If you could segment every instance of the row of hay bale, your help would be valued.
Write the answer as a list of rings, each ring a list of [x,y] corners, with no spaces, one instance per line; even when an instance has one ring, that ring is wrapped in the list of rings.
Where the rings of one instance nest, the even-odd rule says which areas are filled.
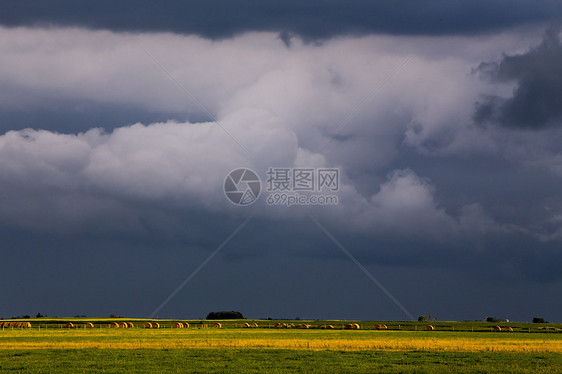
[[[346,324],[344,328],[347,329],[352,329],[356,330],[360,329],[360,325],[356,323],[352,323],[354,324]]]
[[[293,324],[289,323],[277,322],[275,325],[276,328],[293,328],[294,326]]]
[[[117,323],[119,322],[114,322],[109,325],[110,328],[134,328],[134,324],[130,322],[125,322]]]
[[[175,328],[188,328],[190,327],[189,323],[185,322],[177,322],[172,326]]]
[[[256,328],[260,326],[256,323],[255,322],[250,324],[246,322],[242,324],[242,327],[245,328]]]
[[[383,324],[378,324],[374,326],[374,329],[377,330],[386,330],[388,328],[387,325]]]
[[[492,329],[493,331],[498,332],[504,331],[505,332],[513,332],[513,328],[511,327],[503,327],[503,328],[499,326],[493,326]]]
[[[0,328],[30,328],[32,327],[30,322],[0,322]]]

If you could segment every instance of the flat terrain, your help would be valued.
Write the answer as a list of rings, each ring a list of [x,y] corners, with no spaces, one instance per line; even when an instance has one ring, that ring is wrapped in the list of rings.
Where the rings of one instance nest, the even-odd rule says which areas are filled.
[[[276,329],[272,321],[255,321],[261,326],[257,328],[241,328],[242,322],[224,321],[222,329],[214,328],[212,323],[191,320],[190,328],[173,328],[172,321],[161,321],[160,329],[145,329],[143,321],[136,321],[134,328],[109,328],[108,320],[95,320],[94,328],[86,328],[83,320],[74,321],[74,328],[65,328],[62,321],[32,321],[32,328],[0,328],[0,371],[60,373],[67,372],[202,372],[319,372],[455,372],[462,373],[485,372],[559,373],[562,367],[562,331],[557,324],[540,329],[521,325],[513,331],[492,332],[490,326],[481,324],[468,325],[460,323],[436,326],[437,331],[425,331],[425,325],[389,325],[387,330],[373,330],[374,324],[362,323],[364,328],[359,330],[346,330],[334,325],[335,329],[322,329],[326,324],[311,321],[308,329]]]

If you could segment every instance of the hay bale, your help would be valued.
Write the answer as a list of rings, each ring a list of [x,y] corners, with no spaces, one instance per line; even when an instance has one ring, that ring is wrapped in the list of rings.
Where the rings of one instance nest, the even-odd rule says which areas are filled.
[[[434,326],[430,325],[428,325],[424,328],[428,331],[433,331],[435,329]]]
[[[499,326],[495,326],[491,328],[493,329],[493,331],[499,332],[501,331],[501,327]]]
[[[508,332],[513,332],[513,328],[511,327],[503,327],[502,330]]]
[[[298,327],[301,329],[307,329],[311,327],[311,325],[306,324],[302,324]]]
[[[176,322],[173,326],[175,328],[181,328],[185,327],[182,325],[184,324],[180,322]]]
[[[66,323],[65,327],[68,328],[72,328],[74,327],[73,323],[69,322],[67,323]]]
[[[112,322],[109,326],[111,328],[117,328],[121,327],[118,325],[120,324],[116,322]]]
[[[346,324],[344,328],[347,329],[352,329],[352,324]]]
[[[250,326],[250,324],[246,322],[242,324],[242,327],[245,328],[249,328]]]
[[[189,323],[185,322],[183,323],[184,327],[183,325],[184,328],[189,328],[190,327]]]
[[[258,324],[254,322],[254,323],[251,324],[250,327],[255,328],[259,327],[259,325]]]
[[[275,328],[279,328],[286,327],[286,325],[284,323],[278,322],[276,323],[275,324]]]
[[[155,322],[152,322],[152,328],[159,329],[160,327],[159,323]]]
[[[27,328],[31,328],[32,326],[30,322],[24,322],[22,327]]]
[[[356,323],[354,324],[353,325],[352,329],[360,329],[360,325]]]
[[[217,322],[217,324],[216,322],[213,326],[213,328],[220,328],[218,329],[222,328],[222,324]]]
[[[132,322],[128,322],[128,327],[130,328],[134,328],[134,324]]]
[[[93,323],[89,322],[85,324],[84,327],[87,328],[92,328],[94,327]]]
[[[292,328],[295,326],[291,323],[287,323],[289,324],[286,324],[286,328]]]
[[[129,327],[128,323],[124,322],[123,321],[120,325],[119,323],[119,327],[123,328],[127,328]]]
[[[152,323],[148,322],[144,324],[144,328],[152,328]]]

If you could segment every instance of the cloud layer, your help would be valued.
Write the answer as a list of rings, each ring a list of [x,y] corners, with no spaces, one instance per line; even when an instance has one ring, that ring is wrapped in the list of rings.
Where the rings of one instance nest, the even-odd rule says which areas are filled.
[[[231,262],[280,256],[288,267],[288,256],[331,263],[326,244],[302,229],[311,215],[318,218],[365,263],[422,272],[433,266],[462,274],[503,282],[542,282],[557,286],[561,275],[552,264],[559,262],[562,217],[560,141],[562,137],[557,94],[559,41],[552,32],[526,26],[485,36],[401,36],[381,35],[345,36],[310,44],[296,35],[280,38],[277,32],[252,32],[221,40],[169,33],[126,33],[78,28],[0,28],[0,170],[0,229],[19,243],[18,233],[40,237],[33,244],[66,238],[84,252],[97,251],[104,242],[134,253],[136,242],[156,253],[172,248],[203,256],[233,229],[252,210],[257,222],[238,243],[234,241]],[[300,208],[268,207],[262,199],[247,210],[229,204],[222,192],[224,178],[233,168],[252,167],[264,179],[268,167],[339,167],[342,173],[338,206]],[[120,114],[105,118],[94,111]],[[528,92],[541,92],[541,101]],[[71,254],[68,243],[61,246]]]
[[[177,33],[201,35],[208,38],[223,38],[251,31],[281,32],[286,40],[293,34],[310,40],[327,39],[338,36],[363,35],[374,33],[408,35],[478,34],[533,22],[546,22],[562,15],[562,7],[557,0],[544,0],[539,2],[528,0],[511,1],[507,0],[429,0],[421,1],[405,0],[398,2],[391,0],[366,1],[356,0],[310,0],[305,3],[293,0],[263,0],[258,3],[252,1],[204,0],[147,2],[141,5],[133,1],[122,1],[117,4],[106,0],[76,2],[67,0],[50,1],[48,6],[40,2],[25,0],[9,5],[0,16],[0,23],[11,26],[28,25],[44,25],[79,26],[97,29],[109,29],[119,31],[169,31]]]

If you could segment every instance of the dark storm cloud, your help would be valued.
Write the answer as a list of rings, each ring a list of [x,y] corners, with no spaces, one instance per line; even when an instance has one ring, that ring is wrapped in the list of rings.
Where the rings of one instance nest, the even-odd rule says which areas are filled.
[[[269,31],[290,32],[308,39],[323,39],[338,35],[378,33],[403,34],[468,34],[484,32],[524,23],[549,20],[562,15],[562,3],[555,0],[536,1],[528,0],[517,1],[501,0],[478,1],[472,0],[429,0],[425,1],[409,0],[398,1],[390,0],[368,1],[359,0],[343,1],[334,0],[324,1],[267,0],[258,2],[249,0],[235,1],[225,0],[138,2],[132,0],[117,2],[105,0],[99,1],[84,1],[62,0],[48,2],[25,0],[4,5],[0,17],[0,23],[11,26],[30,25],[48,25],[81,26],[100,29],[139,31],[170,31],[179,33],[196,34],[211,38],[221,38],[248,31]]]
[[[498,63],[492,62],[480,64],[478,70],[481,74],[495,82],[516,82],[517,86],[512,97],[507,99],[496,96],[492,96],[477,104],[475,118],[477,122],[484,122],[491,121],[500,123],[506,127],[519,128],[539,129],[551,126],[562,125],[562,44],[560,40],[561,26],[557,24],[548,28],[540,46],[526,53],[512,56],[506,56]]]
[[[107,131],[120,127],[140,122],[146,123],[159,122],[164,122],[168,120],[183,120],[187,119],[194,122],[203,122],[209,119],[200,116],[187,113],[153,112],[139,106],[128,105],[103,104],[85,101],[70,101],[62,100],[58,102],[44,103],[40,107],[20,108],[6,108],[0,112],[0,135],[10,130],[20,130],[28,128],[39,129],[65,133],[72,133],[85,132],[94,127],[102,128]]]

